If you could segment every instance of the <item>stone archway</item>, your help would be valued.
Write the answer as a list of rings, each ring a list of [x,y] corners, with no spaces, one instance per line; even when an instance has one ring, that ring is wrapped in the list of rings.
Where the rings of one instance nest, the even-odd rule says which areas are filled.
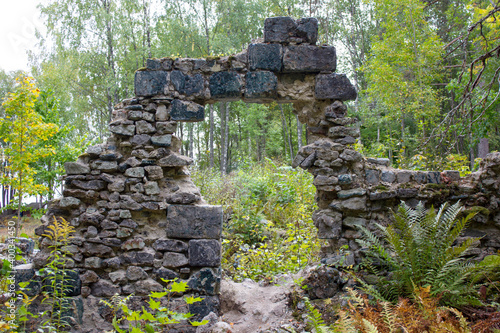
[[[114,294],[145,296],[151,291],[162,289],[160,278],[181,278],[187,280],[192,292],[204,296],[204,302],[191,306],[190,311],[202,317],[212,311],[218,312],[220,276],[222,207],[208,206],[190,179],[187,168],[193,160],[179,154],[181,141],[174,135],[178,122],[204,121],[204,105],[218,101],[242,100],[255,103],[276,102],[293,104],[301,122],[308,124],[309,145],[301,148],[293,164],[308,170],[314,175],[319,209],[313,216],[320,238],[330,239],[331,251],[348,244],[356,254],[358,248],[354,241],[359,236],[353,227],[389,220],[388,209],[397,205],[397,199],[413,200],[427,198],[428,202],[450,199],[481,184],[488,191],[498,191],[500,155],[491,155],[478,180],[463,180],[454,172],[418,172],[390,169],[388,159],[365,159],[351,147],[360,130],[351,126],[356,120],[346,117],[347,108],[342,102],[356,97],[356,92],[346,76],[336,73],[336,54],[334,46],[317,45],[317,20],[313,18],[294,20],[288,17],[266,18],[263,42],[251,44],[242,52],[231,57],[199,59],[148,59],[147,68],[137,71],[135,78],[135,98],[125,100],[116,106],[110,128],[112,135],[104,144],[91,147],[77,161],[66,165],[64,197],[52,204],[37,235],[41,236],[53,216],[63,216],[78,230],[70,248],[73,260],[69,264],[80,273],[74,277],[75,290],[71,295],[83,310],[81,316],[86,323],[95,323],[86,331],[99,330],[105,323],[97,302]],[[34,261],[38,268],[45,264],[48,256],[47,243],[42,239],[42,250]],[[487,227],[495,235],[485,246],[498,249],[499,229]],[[488,218],[494,218],[500,224],[498,201]],[[448,190],[447,197],[436,193],[448,184],[457,190]]]

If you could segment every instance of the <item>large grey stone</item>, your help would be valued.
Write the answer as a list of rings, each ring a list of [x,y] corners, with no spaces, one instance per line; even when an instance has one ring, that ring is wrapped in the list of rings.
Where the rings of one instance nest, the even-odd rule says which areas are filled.
[[[379,174],[379,170],[375,169],[366,169],[365,172],[365,178],[367,183],[373,185],[375,185],[379,183],[380,179]]]
[[[98,191],[102,190],[106,188],[106,184],[104,181],[100,180],[95,180],[85,181],[75,180],[71,182],[71,185],[73,185],[79,188],[86,190],[91,190]]]
[[[392,171],[387,171],[385,170],[381,172],[381,175],[380,180],[383,182],[389,183],[393,183],[396,179],[396,176],[394,172]]]
[[[91,293],[93,296],[100,297],[111,297],[116,294],[120,294],[121,288],[104,279],[101,279],[95,283],[94,282],[91,286]]]
[[[210,76],[209,84],[211,96],[213,99],[226,100],[235,100],[240,98],[242,91],[242,86],[241,77],[235,72],[217,72]]]
[[[427,174],[427,179],[428,183],[439,184],[441,183],[441,173],[437,171],[428,171]]]
[[[66,174],[71,175],[86,174],[90,173],[90,168],[88,165],[79,163],[77,162],[66,162],[64,165],[66,173]]]
[[[348,127],[339,126],[335,127],[331,127],[329,130],[328,135],[333,138],[348,137],[348,136],[353,137],[358,137],[360,136],[360,132],[358,128],[352,127]]]
[[[113,133],[125,136],[134,136],[136,128],[136,126],[134,125],[116,125],[114,126],[109,126],[109,130]]]
[[[343,225],[347,227],[354,228],[361,226],[365,227],[367,223],[367,220],[363,218],[357,217],[350,217],[350,216],[343,219]]]
[[[135,94],[138,96],[146,96],[163,95],[167,87],[169,72],[165,71],[137,71],[135,74],[135,79],[134,83],[135,89]]]
[[[157,146],[164,147],[169,147],[171,144],[172,140],[172,136],[171,134],[168,134],[164,135],[156,135],[151,137],[151,140],[152,144]]]
[[[257,70],[257,69],[261,70],[280,71],[282,67],[282,46],[279,44],[262,44],[250,44],[248,48],[249,67],[251,71]]]
[[[342,229],[342,213],[329,210],[318,210],[313,213],[312,218],[314,224],[318,229],[318,238],[323,239],[339,239],[341,235]]]
[[[292,18],[288,17],[273,17],[271,18],[266,18],[264,25],[264,41],[267,43],[271,43],[275,42],[280,43],[289,42],[290,35],[293,35],[297,27],[296,22]]]
[[[188,282],[188,286],[190,290],[204,294],[212,296],[217,295],[220,289],[221,274],[220,269],[202,268],[201,270],[193,274],[190,278]]]
[[[383,191],[381,192],[378,191],[370,193],[370,200],[374,201],[379,200],[384,200],[393,198],[397,196],[397,192],[395,191]]]
[[[274,98],[277,93],[277,85],[278,81],[276,76],[274,73],[266,71],[261,71],[257,72],[248,72],[246,75],[246,81],[245,98],[250,99],[263,99]]]
[[[193,163],[192,159],[186,156],[181,155],[173,153],[170,154],[170,155],[159,160],[158,160],[157,164],[162,167],[176,167],[187,166]]]
[[[204,107],[196,103],[188,101],[184,101],[176,99],[172,102],[170,114],[171,120],[177,121],[188,122],[195,122],[204,120]]]
[[[180,93],[189,96],[199,94],[203,92],[204,84],[204,77],[200,74],[191,75],[187,75],[178,70],[171,71],[170,79],[176,90]]]
[[[131,281],[141,280],[146,279],[148,278],[148,274],[140,267],[134,266],[130,266],[127,268],[126,275],[127,279]]]
[[[337,194],[338,198],[343,199],[347,199],[353,197],[366,195],[366,190],[362,188],[354,188],[356,189],[344,190],[337,192]]]
[[[318,19],[311,17],[306,18],[302,18],[297,21],[297,37],[302,38],[303,42],[313,44],[317,43],[318,31]]]
[[[208,267],[216,267],[220,266],[221,260],[221,245],[219,241],[214,239],[198,239],[194,240],[190,240],[188,252],[189,252],[189,266]]]
[[[306,43],[315,44],[318,36],[318,22],[316,18],[302,18],[296,21],[295,21],[289,17],[273,17],[265,19],[264,30],[264,41],[267,43],[287,43],[291,42],[299,44],[300,43]]]
[[[156,132],[155,126],[145,120],[141,120],[136,122],[136,128],[137,134],[150,134]]]
[[[345,74],[339,74],[333,73],[331,74],[320,74],[316,76],[315,95],[317,99],[332,99],[344,101],[356,99],[357,93],[354,87],[349,80]]]
[[[188,259],[184,254],[173,252],[167,252],[164,254],[163,261],[163,266],[169,268],[175,268],[185,266],[188,264]]]
[[[59,202],[59,207],[64,208],[73,208],[78,207],[81,203],[82,202],[78,199],[73,197],[63,197]]]
[[[130,168],[125,171],[125,176],[129,177],[138,178],[143,178],[145,174],[145,171],[143,167],[137,167],[133,168]]]
[[[163,170],[161,166],[145,166],[144,168],[147,174],[148,179],[151,180],[155,180],[162,179],[163,177]]]
[[[346,200],[337,201],[331,202],[330,207],[336,210],[341,211],[366,211],[367,208],[366,197],[362,196],[364,197],[353,197]]]
[[[340,156],[340,158],[346,161],[351,162],[357,162],[361,160],[362,158],[362,154],[352,149],[345,149]]]
[[[333,72],[336,68],[336,49],[332,46],[322,46],[322,47],[311,45],[289,45],[291,46],[285,47],[283,59],[283,72],[313,72],[313,73],[325,71]]]
[[[196,206],[170,205],[167,210],[167,226],[166,230],[168,238],[184,238],[191,239],[195,238],[218,239],[221,237],[222,227],[222,219],[223,215],[221,206]]]

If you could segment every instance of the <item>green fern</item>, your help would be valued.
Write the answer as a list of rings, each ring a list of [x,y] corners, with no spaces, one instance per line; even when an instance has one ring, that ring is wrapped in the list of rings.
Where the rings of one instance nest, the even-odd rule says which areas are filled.
[[[383,239],[379,238],[364,227],[360,227],[363,236],[359,243],[368,249],[366,261],[366,266],[373,268],[373,263],[378,262],[382,270],[391,271],[390,278],[385,277],[376,270],[371,271],[380,278],[375,289],[364,286],[366,291],[379,300],[381,296],[385,300],[396,302],[398,298],[411,296],[416,287],[430,285],[432,295],[440,295],[443,302],[457,305],[467,303],[478,303],[467,281],[474,269],[474,265],[466,262],[464,257],[470,249],[477,243],[479,239],[468,239],[460,244],[456,244],[457,238],[466,227],[473,215],[469,214],[466,218],[459,219],[462,209],[460,202],[451,206],[447,204],[442,205],[438,211],[433,208],[426,210],[421,202],[414,210],[402,201],[394,217],[394,223],[386,227],[376,225],[382,231]]]

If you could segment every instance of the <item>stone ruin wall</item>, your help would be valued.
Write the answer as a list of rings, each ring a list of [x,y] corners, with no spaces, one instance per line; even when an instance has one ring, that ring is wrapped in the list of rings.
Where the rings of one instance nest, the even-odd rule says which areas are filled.
[[[202,317],[212,311],[218,313],[219,301],[222,216],[222,207],[207,206],[189,176],[190,158],[179,154],[181,142],[174,134],[178,122],[204,121],[204,105],[220,101],[241,100],[254,103],[292,103],[300,121],[308,124],[308,145],[301,148],[292,165],[313,173],[319,210],[312,215],[320,237],[329,240],[325,253],[335,260],[334,252],[342,245],[350,245],[353,263],[359,258],[356,225],[372,226],[374,222],[389,223],[391,214],[389,209],[396,207],[401,199],[414,204],[419,200],[432,204],[460,199],[469,207],[483,206],[467,236],[482,236],[483,253],[492,253],[500,248],[500,211],[499,206],[500,154],[491,154],[483,163],[480,171],[462,179],[456,171],[436,172],[418,172],[392,169],[385,159],[365,159],[351,147],[360,131],[354,126],[355,119],[347,118],[343,101],[355,99],[357,93],[345,75],[336,73],[336,52],[333,46],[316,45],[318,29],[316,18],[306,18],[295,21],[286,17],[265,19],[264,39],[251,44],[241,53],[228,57],[200,59],[148,59],[147,68],[137,71],[135,78],[135,98],[126,100],[116,106],[110,128],[112,134],[106,143],[91,147],[76,162],[67,164],[63,198],[53,203],[36,232],[40,237],[54,216],[62,216],[78,230],[68,249],[72,254],[71,267],[79,273],[74,276],[75,288],[70,294],[80,312],[77,321],[91,323],[98,332],[106,316],[105,309],[97,301],[115,294],[127,295],[133,293],[139,300],[151,291],[163,288],[161,278],[180,278],[187,281],[193,293],[206,297],[202,303],[191,306],[189,310]],[[41,251],[34,260],[36,268],[43,267],[48,257],[48,239],[41,238]]]

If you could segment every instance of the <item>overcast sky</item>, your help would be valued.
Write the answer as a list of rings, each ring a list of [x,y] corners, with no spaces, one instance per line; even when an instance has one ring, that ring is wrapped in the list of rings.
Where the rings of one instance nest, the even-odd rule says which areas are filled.
[[[33,49],[36,42],[35,33],[35,28],[42,29],[43,27],[39,17],[39,12],[36,7],[40,0],[0,0],[2,10],[0,12],[0,68],[7,71],[18,70],[16,69],[28,70],[28,63],[27,50]]]

